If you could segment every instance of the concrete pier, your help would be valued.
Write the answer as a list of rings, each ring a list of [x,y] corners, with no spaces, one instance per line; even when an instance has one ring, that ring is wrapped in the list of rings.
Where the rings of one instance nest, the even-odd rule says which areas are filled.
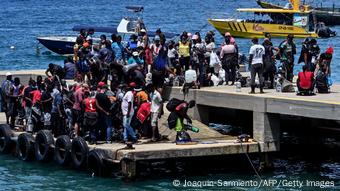
[[[244,119],[247,120],[252,120],[253,139],[260,143],[262,152],[279,151],[280,147],[280,115],[287,115],[304,117],[316,119],[340,120],[340,85],[333,85],[331,94],[318,94],[314,96],[298,96],[294,93],[280,93],[273,90],[265,90],[265,94],[260,94],[258,93],[254,95],[248,94],[251,88],[242,88],[240,92],[236,92],[236,88],[233,86],[226,86],[210,87],[199,89],[190,89],[188,94],[186,97],[187,100],[196,100],[197,107],[190,114],[193,118],[201,121],[206,124],[209,122],[209,115],[214,108],[223,108],[227,109],[248,111],[253,112],[252,119]],[[183,99],[184,97],[180,87],[166,89],[168,96]]]

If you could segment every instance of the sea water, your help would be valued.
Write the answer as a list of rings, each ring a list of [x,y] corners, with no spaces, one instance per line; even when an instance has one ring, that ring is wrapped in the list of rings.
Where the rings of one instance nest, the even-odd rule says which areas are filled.
[[[153,30],[160,28],[164,31],[180,33],[185,30],[191,32],[200,31],[202,35],[211,30],[215,31],[217,44],[222,42],[222,36],[211,26],[207,22],[207,18],[226,18],[235,15],[235,8],[257,7],[256,2],[249,0],[208,0],[204,1],[194,0],[181,1],[175,0],[151,0],[139,1],[135,0],[123,1],[100,0],[2,0],[0,6],[0,70],[45,69],[50,62],[62,65],[64,57],[49,52],[36,42],[36,37],[47,35],[78,35],[70,29],[75,25],[111,26],[117,24],[123,16],[129,16],[124,7],[128,5],[141,5],[146,8],[143,17],[148,29]],[[43,164],[36,162],[23,162],[10,155],[0,155],[0,190],[130,190],[173,190],[177,188],[183,188],[193,190],[249,190],[261,190],[269,187],[251,187],[235,186],[223,187],[224,183],[247,181],[261,182],[252,169],[250,164],[245,155],[239,157],[243,160],[230,162],[225,169],[218,165],[214,167],[209,166],[210,161],[196,161],[196,166],[191,167],[187,162],[177,163],[176,171],[171,170],[166,164],[156,164],[151,171],[147,168],[143,168],[144,173],[137,181],[128,183],[122,181],[119,173],[109,178],[103,178],[93,177],[85,171],[77,171],[67,168],[61,168],[52,163]],[[336,185],[327,190],[339,190],[340,181],[340,160],[330,152],[321,156],[317,152],[311,156],[288,152],[277,156],[273,159],[275,170],[268,173],[263,173],[262,178],[269,186],[276,181],[281,181],[281,185],[275,184],[273,190],[320,190],[321,186],[307,187],[299,188],[297,180],[306,183],[310,181],[331,181]],[[339,37],[328,39],[318,39],[322,52],[330,45],[334,46],[335,51],[332,65],[333,79],[336,83],[340,81],[339,48]],[[247,54],[251,45],[250,39],[236,39],[241,53]],[[295,39],[299,54],[303,39]],[[323,1],[323,6],[332,6],[333,1]],[[278,45],[283,39],[273,39],[274,45]],[[301,65],[296,65],[295,73],[301,69]],[[331,27],[339,33],[340,26]],[[340,8],[340,3],[335,1],[335,6]],[[316,156],[320,156],[316,161],[312,159]],[[217,127],[213,128],[226,128],[225,126]],[[217,186],[211,187],[215,182]],[[315,4],[322,1],[314,1]],[[272,2],[282,2],[277,0]]]

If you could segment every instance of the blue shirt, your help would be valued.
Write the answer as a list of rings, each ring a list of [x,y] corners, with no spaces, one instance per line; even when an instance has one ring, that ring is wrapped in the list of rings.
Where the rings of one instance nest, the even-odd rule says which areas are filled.
[[[57,93],[54,98],[53,101],[51,113],[58,113],[58,106],[62,104],[62,97],[60,93]]]
[[[130,57],[128,61],[128,65],[136,63],[139,65],[140,65],[144,64],[144,60],[143,60],[138,57],[137,58],[136,60],[134,57]]]
[[[119,43],[116,42],[112,43],[112,47],[111,45],[113,52],[114,50],[115,57],[118,61],[119,60],[123,59],[124,55],[124,48],[122,44],[117,44]]]

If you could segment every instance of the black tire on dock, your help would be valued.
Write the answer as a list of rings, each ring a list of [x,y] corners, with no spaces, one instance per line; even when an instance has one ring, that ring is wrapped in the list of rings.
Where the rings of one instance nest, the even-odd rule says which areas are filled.
[[[18,136],[16,147],[16,149],[17,155],[20,160],[27,161],[33,160],[34,156],[34,139],[31,133],[23,133]]]
[[[104,157],[102,153],[98,150],[93,150],[89,152],[88,159],[88,171],[92,174],[96,176],[102,177],[106,177],[110,175],[111,171],[109,167],[105,165],[104,161]]]
[[[35,149],[35,155],[37,160],[43,162],[47,162],[51,160],[53,155],[53,149],[52,147],[54,143],[54,139],[52,134],[51,131],[47,130],[41,130],[36,134],[35,141],[35,145],[34,143]]]
[[[4,154],[9,154],[13,146],[14,145],[12,140],[11,139],[12,135],[13,137],[13,133],[9,125],[7,124],[1,124],[0,127],[0,152]]]
[[[55,147],[54,152],[56,162],[60,165],[64,165],[63,166],[67,165],[71,158],[71,141],[69,136],[65,135],[62,135],[58,137],[55,143]]]
[[[80,169],[86,167],[87,159],[88,154],[89,150],[88,146],[86,142],[83,138],[79,137],[78,137],[74,139],[73,138],[71,149],[71,158],[73,162],[75,168]]]

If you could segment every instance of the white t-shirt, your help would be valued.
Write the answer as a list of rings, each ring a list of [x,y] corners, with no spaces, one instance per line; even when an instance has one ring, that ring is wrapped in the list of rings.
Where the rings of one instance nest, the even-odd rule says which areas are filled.
[[[265,55],[265,49],[262,45],[258,44],[254,44],[256,45],[251,46],[249,53],[253,55],[253,58],[251,63],[252,65],[257,64],[263,64],[263,55]]]
[[[150,96],[151,98],[151,112],[158,112],[160,111],[160,107],[162,102],[162,98],[160,94],[156,89],[153,93],[152,92]]]
[[[130,114],[131,114],[135,111],[133,111],[133,106],[134,96],[132,92],[133,91],[128,91],[124,96],[122,100],[122,104],[121,107],[123,115],[127,115],[128,111],[128,103],[130,102],[132,106]]]

